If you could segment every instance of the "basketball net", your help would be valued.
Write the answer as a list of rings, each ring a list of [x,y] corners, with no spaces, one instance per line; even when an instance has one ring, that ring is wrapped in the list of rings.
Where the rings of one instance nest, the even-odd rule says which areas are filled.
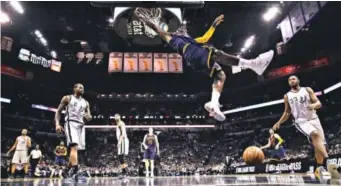
[[[159,25],[161,17],[162,12],[161,8],[143,8],[139,7],[135,9],[135,13],[138,17],[142,17],[148,19],[152,22],[157,25]],[[153,38],[158,34],[155,31],[149,27],[141,20],[144,24],[145,33],[148,37]]]

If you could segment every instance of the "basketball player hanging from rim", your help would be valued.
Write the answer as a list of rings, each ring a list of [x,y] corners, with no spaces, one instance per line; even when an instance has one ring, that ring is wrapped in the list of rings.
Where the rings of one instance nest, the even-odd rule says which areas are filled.
[[[115,114],[115,116],[114,116],[117,126],[116,130],[116,134],[118,142],[117,146],[118,150],[118,155],[122,172],[122,173],[119,178],[123,178],[127,176],[127,169],[126,156],[128,155],[129,147],[129,140],[126,131],[125,123],[121,120],[121,118],[119,114]]]
[[[56,132],[59,133],[65,131],[65,135],[67,139],[67,144],[70,149],[69,162],[66,171],[68,173],[63,175],[69,177],[74,181],[78,181],[78,150],[85,150],[85,132],[84,123],[92,119],[89,103],[82,97],[84,93],[84,85],[78,83],[73,86],[73,95],[67,95],[63,97],[55,115],[55,122]],[[65,118],[65,129],[60,125],[60,117],[63,109],[66,109]]]
[[[321,125],[320,121],[316,112],[317,109],[321,108],[321,103],[317,97],[312,89],[308,87],[300,87],[299,81],[298,77],[294,76],[290,76],[288,80],[289,85],[291,89],[288,93],[284,95],[285,110],[282,116],[279,120],[273,127],[274,131],[275,130],[279,129],[280,125],[289,119],[289,116],[292,115],[294,120],[294,124],[297,129],[298,130],[307,137],[309,141],[313,144],[315,151],[315,157],[318,165],[315,172],[315,176],[319,179],[321,179],[325,176],[330,177],[330,175],[323,166],[326,166],[326,159],[328,158],[328,154],[326,148],[326,143],[323,129]]]
[[[145,162],[146,176],[147,177],[149,177],[149,164],[151,169],[150,176],[150,177],[154,177],[154,159],[156,154],[160,155],[159,144],[157,136],[153,133],[153,128],[149,128],[149,133],[145,135],[143,140],[142,145],[143,145],[145,150],[144,153],[143,161]]]
[[[141,8],[137,8],[135,11],[135,15],[149,27],[151,28],[165,41],[175,50],[179,53],[190,66],[204,72],[214,79],[212,87],[212,94],[211,101],[205,104],[205,109],[211,114],[209,115],[220,121],[225,121],[225,115],[220,110],[219,98],[222,91],[226,76],[219,65],[237,66],[251,69],[259,75],[263,74],[263,73],[273,58],[274,53],[272,50],[260,55],[256,58],[251,60],[248,60],[231,55],[215,48],[207,43],[213,34],[216,28],[224,19],[224,14],[217,17],[210,28],[208,30],[203,36],[194,39],[189,36],[185,25],[180,26],[176,32],[172,33],[166,32],[159,27],[159,26],[150,16],[147,9]]]

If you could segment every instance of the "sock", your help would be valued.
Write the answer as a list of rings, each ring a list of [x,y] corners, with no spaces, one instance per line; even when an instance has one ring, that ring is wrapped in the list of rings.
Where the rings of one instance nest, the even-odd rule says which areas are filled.
[[[252,61],[250,60],[248,60],[241,58],[240,57],[238,66],[242,68],[252,68]]]
[[[78,172],[78,165],[75,165],[71,167],[72,170],[71,175],[77,174]]]
[[[211,102],[214,104],[220,105],[219,104],[220,93],[218,91],[214,90],[213,91],[211,97]]]
[[[323,165],[327,170],[327,161],[329,157],[327,157],[325,158],[324,159],[322,167]]]
[[[125,168],[123,168],[122,171],[123,174],[126,174],[127,173],[127,169]]]

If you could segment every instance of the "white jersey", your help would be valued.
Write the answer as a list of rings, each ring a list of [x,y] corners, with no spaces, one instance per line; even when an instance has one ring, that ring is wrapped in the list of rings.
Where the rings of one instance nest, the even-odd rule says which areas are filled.
[[[87,102],[85,99],[81,98],[77,98],[73,95],[70,95],[70,101],[68,105],[66,107],[65,120],[67,121],[71,121],[79,123],[84,124],[84,118],[85,110],[87,106]]]
[[[300,87],[300,89],[296,92],[289,91],[286,95],[287,95],[289,104],[291,109],[291,113],[293,116],[296,123],[302,122],[318,118],[318,117],[315,110],[309,110],[308,107],[312,102],[311,101],[309,93],[306,88],[307,87]]]
[[[123,123],[123,125],[121,124],[117,126],[116,134],[117,138],[118,141],[122,135],[124,135],[126,140],[127,139],[128,139],[125,126],[124,124],[121,120],[120,123]]]
[[[27,141],[29,137],[27,136],[20,136],[16,138],[18,139],[17,140],[16,151],[26,151],[28,150],[27,145]]]

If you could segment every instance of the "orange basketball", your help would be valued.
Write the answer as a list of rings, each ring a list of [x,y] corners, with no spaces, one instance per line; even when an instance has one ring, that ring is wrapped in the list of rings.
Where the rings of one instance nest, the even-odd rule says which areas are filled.
[[[243,160],[248,164],[255,164],[262,163],[264,159],[264,155],[263,151],[259,148],[255,146],[251,146],[247,148],[246,148],[244,152],[243,153]]]

